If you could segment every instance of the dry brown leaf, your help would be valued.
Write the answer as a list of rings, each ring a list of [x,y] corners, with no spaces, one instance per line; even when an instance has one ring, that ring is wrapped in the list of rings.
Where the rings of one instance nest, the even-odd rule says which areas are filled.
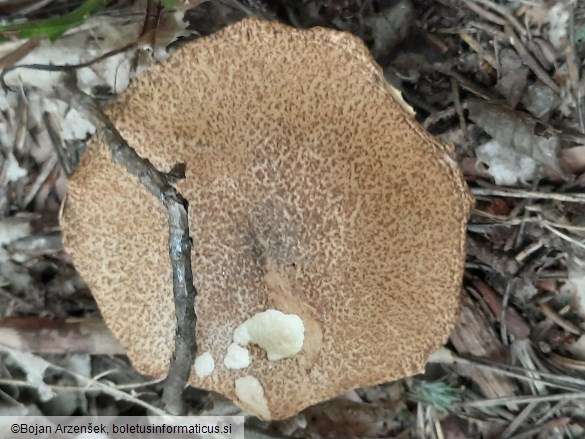
[[[373,404],[361,403],[339,398],[310,408],[304,412],[308,423],[306,431],[314,433],[323,438],[378,437],[387,435],[396,422],[395,418],[402,405],[401,401],[384,401]]]
[[[0,60],[0,69],[4,69],[12,66],[23,58],[36,48],[46,38],[41,36],[37,36],[29,39],[16,48],[15,50],[3,56]]]
[[[443,432],[445,438],[452,439],[466,439],[471,437],[470,425],[468,421],[460,417],[454,415],[450,415],[443,420],[442,420],[441,424]]]
[[[23,352],[61,354],[75,354],[84,353],[94,355],[125,355],[125,351],[111,334],[104,322],[100,319],[86,319],[75,321],[67,321],[38,318],[15,318],[0,319],[0,338],[5,345]]]
[[[482,296],[492,312],[496,320],[500,321],[502,312],[503,299],[500,295],[484,282],[478,279],[472,281],[473,285]],[[527,339],[530,335],[530,327],[524,319],[515,309],[508,307],[505,313],[506,328],[508,332],[512,334],[518,339]]]
[[[560,160],[560,164],[562,168],[565,172],[574,174],[578,175],[585,172],[585,146],[577,146],[570,148],[566,149],[561,152]]]
[[[501,75],[495,87],[497,91],[506,97],[511,108],[515,107],[521,99],[526,86],[529,70],[523,63],[516,51],[510,48],[505,48],[500,53],[500,71]]]
[[[499,340],[490,324],[470,298],[465,295],[459,321],[450,338],[458,353],[488,358],[500,361],[504,359],[504,354]],[[489,398],[498,398],[515,395],[517,389],[513,382],[506,377],[484,370],[463,365],[454,366],[458,373],[475,381],[485,396]]]
[[[545,122],[548,121],[552,113],[557,109],[561,102],[559,96],[551,88],[540,82],[537,82],[527,87],[521,101],[526,110],[536,118]]]
[[[540,121],[520,112],[512,111],[501,106],[476,99],[469,99],[467,103],[469,112],[469,118],[495,139],[504,147],[514,152],[531,158],[542,164],[547,166],[562,174],[558,158],[560,146],[560,139],[552,128]]]

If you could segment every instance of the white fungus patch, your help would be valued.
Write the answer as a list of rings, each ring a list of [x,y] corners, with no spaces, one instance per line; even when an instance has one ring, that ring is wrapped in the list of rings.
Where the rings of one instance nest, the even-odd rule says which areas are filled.
[[[567,264],[568,272],[568,279],[569,283],[573,288],[573,298],[572,302],[577,313],[581,318],[585,318],[585,264],[576,259],[574,259]],[[583,342],[584,347],[585,345],[585,338]]]
[[[248,375],[235,380],[235,392],[238,399],[248,410],[261,417],[262,419],[267,420],[271,419],[271,415],[262,385],[257,378]]]
[[[11,365],[17,364],[26,375],[28,383],[32,384],[38,394],[41,401],[46,402],[55,396],[55,391],[44,382],[44,377],[46,370],[50,365],[48,362],[41,358],[26,352],[20,352],[16,350],[9,349],[10,356],[6,359],[6,364]]]
[[[293,356],[301,351],[304,341],[304,334],[305,328],[302,320],[298,315],[292,314],[285,314],[279,310],[270,309],[255,315],[236,328],[233,338],[234,342],[241,346],[247,346],[250,344],[255,344],[266,351],[268,360],[275,361]]]
[[[245,368],[249,366],[251,362],[248,349],[240,346],[234,343],[233,343],[227,348],[227,353],[224,359],[224,364],[226,368],[231,369],[240,369]]]
[[[549,40],[556,49],[561,50],[566,46],[568,40],[567,35],[569,25],[570,13],[566,5],[564,5],[561,1],[550,8],[548,15],[549,31]]]
[[[34,119],[41,122],[44,112],[49,112],[62,116],[59,121],[61,134],[64,140],[70,140],[85,139],[89,136],[95,134],[95,127],[76,110],[72,108],[68,108],[68,104],[59,100],[46,99],[43,97],[36,99],[34,111],[38,112]]]
[[[26,169],[20,166],[18,161],[11,151],[7,156],[6,161],[7,159],[7,166],[5,166],[5,178],[7,182],[14,182],[28,175],[28,173]]]
[[[212,356],[209,352],[205,352],[197,357],[194,364],[195,372],[199,378],[203,378],[209,375],[214,371],[215,367],[215,362]]]
[[[487,172],[493,176],[496,184],[502,186],[512,186],[518,183],[533,179],[537,172],[536,162],[533,158],[529,157],[501,144],[496,140],[492,140],[476,148],[476,153],[478,161],[488,166]]]
[[[458,164],[449,154],[445,153],[444,152],[443,157],[444,159],[447,163],[452,169],[456,169],[458,168]]]
[[[0,221],[0,285],[5,281],[9,281],[13,288],[17,289],[24,289],[29,287],[31,281],[30,276],[26,270],[23,270],[20,264],[14,261],[13,256],[5,247],[13,242],[31,235],[31,227],[28,221],[20,221],[16,218],[12,219],[7,218]]]

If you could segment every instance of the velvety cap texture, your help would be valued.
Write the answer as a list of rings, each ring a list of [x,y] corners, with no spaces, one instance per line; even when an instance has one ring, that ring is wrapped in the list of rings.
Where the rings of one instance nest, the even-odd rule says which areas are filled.
[[[351,35],[323,29],[298,30],[270,22],[248,19],[188,44],[135,80],[106,111],[127,141],[160,170],[168,171],[179,161],[187,164],[187,177],[176,185],[189,202],[195,283],[200,295],[196,298],[198,355],[208,352],[215,361],[214,371],[201,379],[193,372],[191,385],[220,392],[260,417],[278,419],[292,416],[304,408],[354,388],[402,378],[422,371],[428,355],[445,343],[457,318],[465,253],[466,224],[472,201],[451,150],[424,131],[395,97],[362,42]],[[166,211],[124,168],[113,163],[108,149],[95,139],[69,183],[69,195],[62,223],[66,249],[94,294],[105,321],[124,346],[136,370],[151,376],[165,375],[174,346],[175,323]],[[304,344],[298,355],[270,362],[261,348],[250,346],[251,365],[242,369],[227,369],[223,362],[236,328],[249,318],[270,308],[299,316],[304,322]],[[255,395],[241,398],[247,390]]]

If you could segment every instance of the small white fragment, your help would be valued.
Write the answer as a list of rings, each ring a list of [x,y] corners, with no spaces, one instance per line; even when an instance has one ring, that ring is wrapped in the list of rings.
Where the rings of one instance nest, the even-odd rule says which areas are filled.
[[[5,177],[7,182],[14,182],[28,175],[27,170],[20,166],[18,162],[13,153],[9,153],[7,159],[8,165],[6,171]]]
[[[429,363],[454,364],[455,362],[455,357],[452,351],[444,347],[442,347],[430,354],[426,361],[427,365]]]
[[[249,375],[235,380],[235,392],[237,397],[247,410],[258,416],[264,420],[271,420],[271,414],[265,397],[263,387],[257,378]]]
[[[581,318],[585,318],[585,268],[581,262],[578,259],[570,261],[567,265],[568,271],[568,280],[573,288],[573,306],[577,313]]]
[[[95,127],[78,112],[74,109],[67,112],[62,122],[62,133],[63,139],[68,140],[84,139],[95,133]]]
[[[443,155],[444,160],[448,163],[451,168],[456,169],[458,168],[458,164],[457,163],[449,154],[445,153]]]
[[[194,364],[195,372],[199,378],[203,378],[211,374],[214,370],[215,364],[214,360],[212,356],[209,352],[205,352],[197,357]]]
[[[496,184],[502,186],[513,186],[519,181],[523,182],[533,179],[537,172],[537,167],[534,159],[523,154],[518,153],[513,149],[502,145],[496,140],[492,140],[476,148],[477,161],[483,163],[488,166],[488,171],[494,178]]]
[[[224,364],[226,368],[231,369],[240,369],[248,367],[250,364],[250,358],[248,349],[242,347],[234,343],[232,343],[228,348],[227,353],[224,359]]]
[[[570,13],[566,6],[561,2],[559,2],[550,8],[548,15],[549,31],[549,40],[556,49],[561,50],[567,45],[567,36]]]
[[[26,221],[11,220],[10,218],[5,218],[7,219],[0,220],[0,252],[4,250],[4,246],[22,238],[27,237],[31,235],[31,225]]]
[[[7,352],[10,354],[6,361],[9,366],[15,364],[19,366],[26,375],[26,378],[29,383],[33,385],[38,394],[41,401],[46,402],[55,396],[55,393],[52,388],[47,385],[44,380],[45,370],[51,366],[46,360],[26,352],[20,352],[11,348],[2,348],[2,351]]]
[[[241,346],[246,346],[251,343],[257,345],[266,351],[268,360],[275,361],[289,357],[294,355],[301,351],[304,341],[304,325],[302,320],[298,315],[292,314],[285,314],[277,310],[270,309],[255,315],[240,325],[234,332],[233,340]]]
[[[18,103],[16,93],[9,90],[4,90],[4,88],[0,88],[0,111],[4,111],[11,110],[17,107]]]
[[[416,113],[412,106],[407,103],[404,99],[401,91],[397,88],[390,84],[390,82],[386,82],[386,84],[390,93],[394,99],[413,119]]]

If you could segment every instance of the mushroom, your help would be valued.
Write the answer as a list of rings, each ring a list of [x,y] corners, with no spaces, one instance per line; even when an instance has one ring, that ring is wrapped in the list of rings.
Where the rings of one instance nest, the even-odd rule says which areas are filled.
[[[422,372],[427,356],[445,343],[457,319],[465,251],[465,231],[472,200],[450,148],[423,131],[388,84],[362,42],[349,34],[323,29],[298,30],[276,23],[247,19],[184,46],[165,63],[153,66],[106,110],[109,116],[130,145],[162,171],[184,161],[188,175],[175,185],[190,203],[189,217],[194,249],[192,265],[199,294],[196,301],[198,350],[204,353],[190,379],[190,385],[224,394],[246,410],[264,419],[282,419],[352,388],[390,381]],[[168,258],[166,213],[137,180],[111,161],[108,150],[94,141],[69,183],[69,195],[62,224],[66,249],[92,290],[107,325],[125,348],[135,368],[146,376],[166,375],[174,344],[175,323],[171,270]],[[234,342],[240,349],[231,348],[236,359],[247,348],[250,362],[246,367],[225,367],[224,359]]]

